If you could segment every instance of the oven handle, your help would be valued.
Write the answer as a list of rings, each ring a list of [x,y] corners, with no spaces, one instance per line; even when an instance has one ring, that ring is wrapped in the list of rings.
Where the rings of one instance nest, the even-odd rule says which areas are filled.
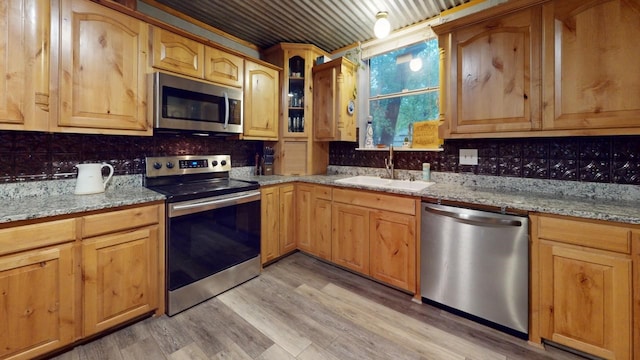
[[[226,129],[228,125],[229,119],[229,101],[227,92],[225,90],[224,94],[225,102],[225,122],[223,128]]]
[[[243,192],[241,195],[228,198],[219,199],[211,198],[207,200],[192,203],[171,205],[169,209],[169,218],[200,212],[226,207],[232,206],[254,201],[260,200],[260,191]]]

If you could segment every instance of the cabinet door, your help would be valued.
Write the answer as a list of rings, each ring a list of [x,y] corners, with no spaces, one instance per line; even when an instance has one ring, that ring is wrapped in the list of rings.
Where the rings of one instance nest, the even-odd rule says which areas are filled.
[[[198,42],[181,36],[161,28],[153,27],[153,55],[152,66],[156,68],[162,69],[189,76],[199,78],[203,78],[204,74],[204,44]]]
[[[314,139],[320,141],[356,141],[356,127],[355,120],[357,116],[355,105],[356,77],[356,65],[345,58],[339,58],[330,62],[314,67],[313,81],[314,85],[314,115],[313,119],[314,129]]]
[[[0,67],[3,71],[0,77],[0,129],[11,130],[48,130],[49,108],[49,46],[50,6],[48,0],[13,0],[0,2]]]
[[[278,71],[246,60],[245,65],[244,110],[244,130],[243,137],[249,139],[256,139],[277,140],[278,136],[278,117],[279,109],[278,105],[279,77]]]
[[[541,119],[540,112],[540,20],[541,14],[539,6],[510,15],[490,20],[451,32],[449,88],[450,103],[448,109],[449,126],[452,133],[473,133],[519,131],[540,128]]]
[[[296,241],[295,216],[295,190],[294,185],[285,185],[281,186],[279,191],[280,205],[279,219],[280,223],[280,255],[286,254],[295,250],[297,246]]]
[[[361,273],[369,276],[369,210],[361,207],[338,203],[332,204],[332,261],[337,264]]]
[[[371,276],[392,285],[415,293],[416,289],[416,227],[415,216],[394,213],[383,211],[372,211],[370,217],[370,258]]]
[[[240,57],[228,53],[218,49],[207,46],[205,46],[204,67],[204,78],[211,81],[222,84],[237,87],[243,87],[244,73],[244,60]]]
[[[140,21],[87,0],[62,0],[61,14],[62,18],[60,34],[60,116],[55,130],[62,131],[121,134],[151,135],[152,129],[147,118],[146,52],[148,33],[148,26]]]
[[[314,233],[319,230],[318,227],[319,226],[313,213],[313,192],[314,186],[303,184],[296,184],[296,227],[297,245],[299,250],[307,252],[314,255],[317,255],[313,243]]]
[[[71,243],[53,248],[35,250],[8,256],[0,257],[0,320],[0,358],[32,358],[71,343],[74,339],[75,292],[73,250]]]
[[[279,190],[277,186],[261,188],[261,260],[262,264],[272,260],[279,256],[279,230]]]
[[[544,60],[543,96],[545,105],[544,112],[544,128],[549,129],[584,129],[640,127],[640,71],[637,71],[637,63],[640,56],[640,48],[637,44],[640,31],[640,3],[636,0],[629,1],[621,0],[593,1],[575,0],[557,0],[544,5]]]
[[[314,231],[311,231],[314,254],[319,257],[327,260],[331,260],[332,256],[331,225],[332,227],[332,204],[331,200],[321,199],[314,199],[313,208],[313,217]]]
[[[83,240],[82,250],[83,260],[84,304],[83,334],[85,337],[99,332],[128,320],[152,311],[157,307],[157,288],[158,280],[157,276],[159,239],[157,225],[144,229],[107,235]]]
[[[631,355],[631,259],[593,250],[588,250],[550,242],[541,242],[539,247],[540,271],[540,325],[541,336],[556,342],[606,359],[629,359]]]

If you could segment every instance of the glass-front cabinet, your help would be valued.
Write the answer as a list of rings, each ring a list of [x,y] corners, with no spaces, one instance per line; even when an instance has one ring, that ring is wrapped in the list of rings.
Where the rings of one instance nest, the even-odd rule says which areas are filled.
[[[305,75],[305,59],[300,56],[296,55],[288,59],[288,77],[289,75],[287,98],[288,102],[287,113],[288,119],[286,132],[292,135],[295,133],[305,133],[305,80],[309,79]]]
[[[281,114],[278,142],[274,145],[275,155],[274,170],[275,174],[290,175],[325,174],[328,163],[328,144],[313,141],[313,80],[312,69],[319,57],[327,57],[329,54],[310,44],[280,43],[266,50],[262,54],[263,59],[283,69],[281,73]]]

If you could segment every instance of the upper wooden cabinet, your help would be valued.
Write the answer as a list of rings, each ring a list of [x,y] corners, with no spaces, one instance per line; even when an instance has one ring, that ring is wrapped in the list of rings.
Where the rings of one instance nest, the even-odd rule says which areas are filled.
[[[229,86],[239,87],[243,87],[244,75],[244,60],[240,57],[236,56],[215,48],[209,46],[205,46],[204,63],[204,79]],[[277,100],[277,90],[274,94]]]
[[[314,102],[313,113],[314,139],[318,141],[356,141],[356,122],[357,116],[355,96],[356,92],[356,75],[357,69],[355,64],[343,57],[342,57],[326,63],[313,67],[313,91]]]
[[[640,3],[636,0],[588,0],[514,0],[435,27],[443,53],[444,80],[441,85],[442,110],[445,121],[440,135],[447,138],[486,137],[513,137],[640,134],[640,72],[635,64],[640,56],[640,48],[636,45],[636,36],[640,31]]]
[[[278,140],[278,126],[279,108],[278,103],[279,81],[279,71],[247,60],[245,63],[244,106],[244,127],[243,139],[270,140]]]
[[[49,44],[50,22],[50,0],[13,0],[0,2],[0,68],[4,72],[0,77],[0,129],[7,130],[48,130],[49,108],[49,65],[50,59]]]
[[[153,27],[152,38],[152,50],[153,48],[152,66],[156,68],[199,78],[204,78],[204,68],[205,48],[204,44],[198,42],[157,27]]]
[[[626,133],[623,128],[635,127],[634,133],[640,133],[640,80],[638,35],[640,31],[640,2],[636,0],[588,0],[559,0],[543,4],[544,33],[543,114],[543,125],[545,129],[607,129],[622,134]]]
[[[153,130],[147,115],[147,80],[146,76],[148,27],[145,23],[95,3],[85,0],[62,0],[60,9],[61,17],[59,63],[59,117],[56,124],[52,124],[52,131],[139,135],[151,135]]]
[[[448,57],[445,92],[447,92],[446,116],[450,134],[488,133],[531,130],[540,127],[540,91],[539,87],[540,75],[540,7],[535,7],[502,17],[492,19],[470,26],[457,29],[440,36],[440,43]]]

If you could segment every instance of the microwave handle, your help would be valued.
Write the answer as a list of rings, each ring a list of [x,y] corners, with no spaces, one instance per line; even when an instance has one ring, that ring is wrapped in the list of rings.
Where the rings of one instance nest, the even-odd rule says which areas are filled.
[[[225,90],[224,94],[225,100],[225,122],[223,128],[226,129],[228,125],[229,121],[229,101],[227,92]]]

